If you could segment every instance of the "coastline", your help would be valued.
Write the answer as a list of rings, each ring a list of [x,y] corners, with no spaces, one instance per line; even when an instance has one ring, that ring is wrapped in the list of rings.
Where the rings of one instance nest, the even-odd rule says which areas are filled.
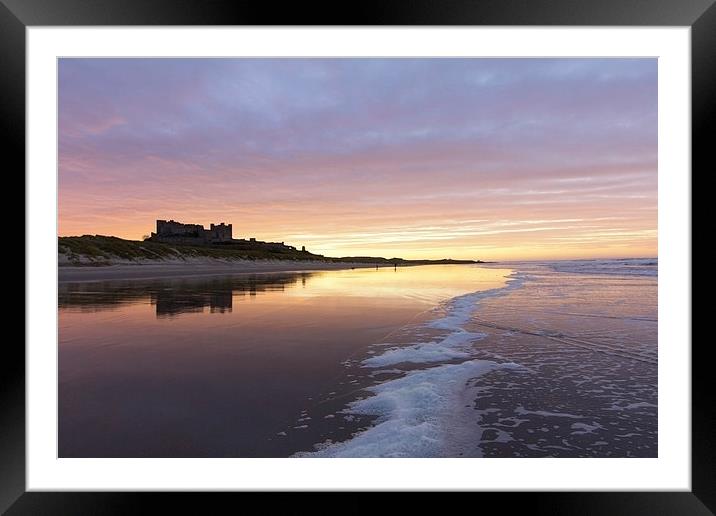
[[[310,261],[272,260],[233,260],[229,261],[211,260],[193,260],[189,261],[176,261],[124,263],[99,266],[74,266],[61,264],[58,268],[58,283],[124,280],[138,280],[181,277],[281,272],[298,272],[347,269],[358,268],[374,268],[377,264],[367,263]],[[393,267],[389,264],[378,264],[379,267]]]

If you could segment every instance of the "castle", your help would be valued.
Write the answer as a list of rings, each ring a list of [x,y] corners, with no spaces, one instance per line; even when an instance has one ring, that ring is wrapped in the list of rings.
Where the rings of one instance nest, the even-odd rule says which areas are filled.
[[[195,224],[185,224],[171,220],[156,220],[156,233],[151,233],[150,240],[169,243],[202,244],[211,244],[232,241],[232,225],[221,223],[217,225],[212,223],[209,230],[206,230],[203,225]]]
[[[147,240],[151,241],[174,244],[197,245],[229,245],[234,249],[262,250],[266,251],[284,253],[297,251],[295,247],[287,245],[283,242],[267,242],[259,241],[255,238],[243,239],[234,239],[232,235],[232,224],[221,223],[217,224],[211,224],[208,230],[199,224],[186,224],[171,220],[156,220],[156,229]],[[303,246],[300,252],[306,252]]]

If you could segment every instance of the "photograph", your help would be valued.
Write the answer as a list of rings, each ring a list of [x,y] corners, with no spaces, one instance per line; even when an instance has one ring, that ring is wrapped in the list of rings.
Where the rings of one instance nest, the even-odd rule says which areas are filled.
[[[57,452],[59,458],[494,458],[658,458],[658,59],[654,57],[337,57],[107,57],[61,57],[57,59],[57,307]]]

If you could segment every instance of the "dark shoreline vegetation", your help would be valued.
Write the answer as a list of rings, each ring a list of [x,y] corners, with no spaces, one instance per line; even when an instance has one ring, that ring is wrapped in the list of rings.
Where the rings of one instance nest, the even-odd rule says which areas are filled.
[[[390,258],[363,256],[341,257],[327,257],[306,251],[269,249],[259,243],[251,244],[192,245],[160,243],[156,242],[127,240],[112,236],[92,235],[58,237],[58,252],[66,257],[68,266],[110,266],[114,260],[132,261],[137,262],[148,260],[160,262],[168,260],[184,260],[196,258],[207,258],[221,260],[255,260],[316,261],[331,263],[367,263],[379,265],[410,265],[486,263],[479,260],[455,260],[451,259],[429,260],[408,260],[396,257]]]

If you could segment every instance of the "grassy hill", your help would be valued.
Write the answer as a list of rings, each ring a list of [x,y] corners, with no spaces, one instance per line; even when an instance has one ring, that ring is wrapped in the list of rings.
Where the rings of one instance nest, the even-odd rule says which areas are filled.
[[[160,243],[156,242],[127,240],[111,236],[93,235],[58,237],[58,250],[61,264],[96,266],[110,265],[119,261],[139,262],[154,261],[173,261],[190,260],[196,258],[209,258],[225,260],[282,260],[344,262],[408,265],[450,263],[479,263],[479,261],[463,260],[406,260],[399,258],[370,257],[366,256],[333,258],[297,250],[267,250],[258,244],[253,248],[246,248],[246,245],[234,246],[230,244],[199,246]]]

